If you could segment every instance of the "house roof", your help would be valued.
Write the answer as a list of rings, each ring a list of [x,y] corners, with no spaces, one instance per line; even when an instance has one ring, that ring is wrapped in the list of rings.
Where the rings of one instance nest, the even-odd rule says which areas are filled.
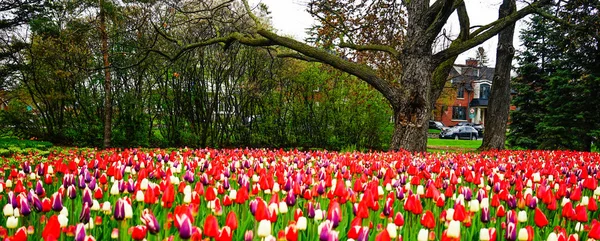
[[[455,82],[464,82],[476,80],[488,80],[493,81],[494,73],[495,68],[491,68],[484,66],[480,66],[474,67],[461,64],[455,64],[451,70],[450,75]]]

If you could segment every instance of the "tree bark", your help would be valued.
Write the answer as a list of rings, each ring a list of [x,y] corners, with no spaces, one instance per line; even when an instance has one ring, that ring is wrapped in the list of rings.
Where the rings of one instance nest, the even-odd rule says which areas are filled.
[[[486,114],[485,133],[483,143],[479,150],[500,150],[505,148],[506,132],[510,106],[510,79],[511,65],[514,54],[513,39],[515,24],[513,23],[499,33],[497,49],[497,55],[494,78],[492,85],[488,108]],[[507,16],[516,11],[516,5],[515,0],[504,0],[499,9],[499,18]]]
[[[105,94],[104,103],[104,136],[103,145],[105,149],[111,146],[112,120],[112,103],[111,78],[109,58],[108,47],[108,37],[106,29],[106,18],[104,8],[104,0],[99,0],[99,6],[100,10],[99,23],[101,43],[101,51],[103,56],[104,78],[105,76],[104,90]]]

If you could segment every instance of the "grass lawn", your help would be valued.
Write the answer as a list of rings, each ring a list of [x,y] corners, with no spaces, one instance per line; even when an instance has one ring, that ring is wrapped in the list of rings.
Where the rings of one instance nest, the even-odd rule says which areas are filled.
[[[429,138],[427,146],[429,151],[474,151],[481,146],[483,140],[465,140],[443,139],[435,139]]]

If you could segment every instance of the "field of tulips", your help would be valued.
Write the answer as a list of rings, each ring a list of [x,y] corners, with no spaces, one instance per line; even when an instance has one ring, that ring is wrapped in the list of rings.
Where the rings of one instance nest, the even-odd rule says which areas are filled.
[[[403,152],[343,153],[320,151],[307,152],[258,149],[210,149],[169,151],[161,150],[113,150],[101,151],[73,149],[45,157],[33,155],[17,156],[15,165],[5,164],[0,172],[0,206],[3,210],[0,220],[0,237],[5,240],[242,240],[379,240],[566,240],[600,240],[600,228],[598,204],[600,193],[598,185],[600,157],[597,153],[530,151],[509,151],[462,154],[458,153],[412,153]]]

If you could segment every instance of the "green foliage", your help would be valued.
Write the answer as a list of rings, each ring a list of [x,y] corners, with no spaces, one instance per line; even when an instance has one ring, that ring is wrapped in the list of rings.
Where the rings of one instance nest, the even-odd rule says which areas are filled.
[[[522,38],[526,51],[519,55],[519,62],[518,77],[513,80],[513,87],[517,92],[513,99],[513,104],[518,108],[511,113],[511,123],[508,141],[510,146],[514,148],[541,149],[567,149],[591,151],[593,143],[598,141],[598,136],[600,112],[596,108],[600,103],[597,94],[600,89],[600,52],[592,32],[597,32],[600,27],[597,22],[600,18],[596,13],[598,9],[589,1],[582,1],[578,4],[570,3],[556,13],[561,17],[569,20],[569,26],[551,22],[539,16],[533,17],[528,29],[523,31]]]
[[[45,155],[49,153],[50,148],[52,148],[52,143],[43,141],[23,140],[12,138],[0,138],[0,157],[7,157],[12,156],[16,154],[23,154],[38,153],[42,155]]]

